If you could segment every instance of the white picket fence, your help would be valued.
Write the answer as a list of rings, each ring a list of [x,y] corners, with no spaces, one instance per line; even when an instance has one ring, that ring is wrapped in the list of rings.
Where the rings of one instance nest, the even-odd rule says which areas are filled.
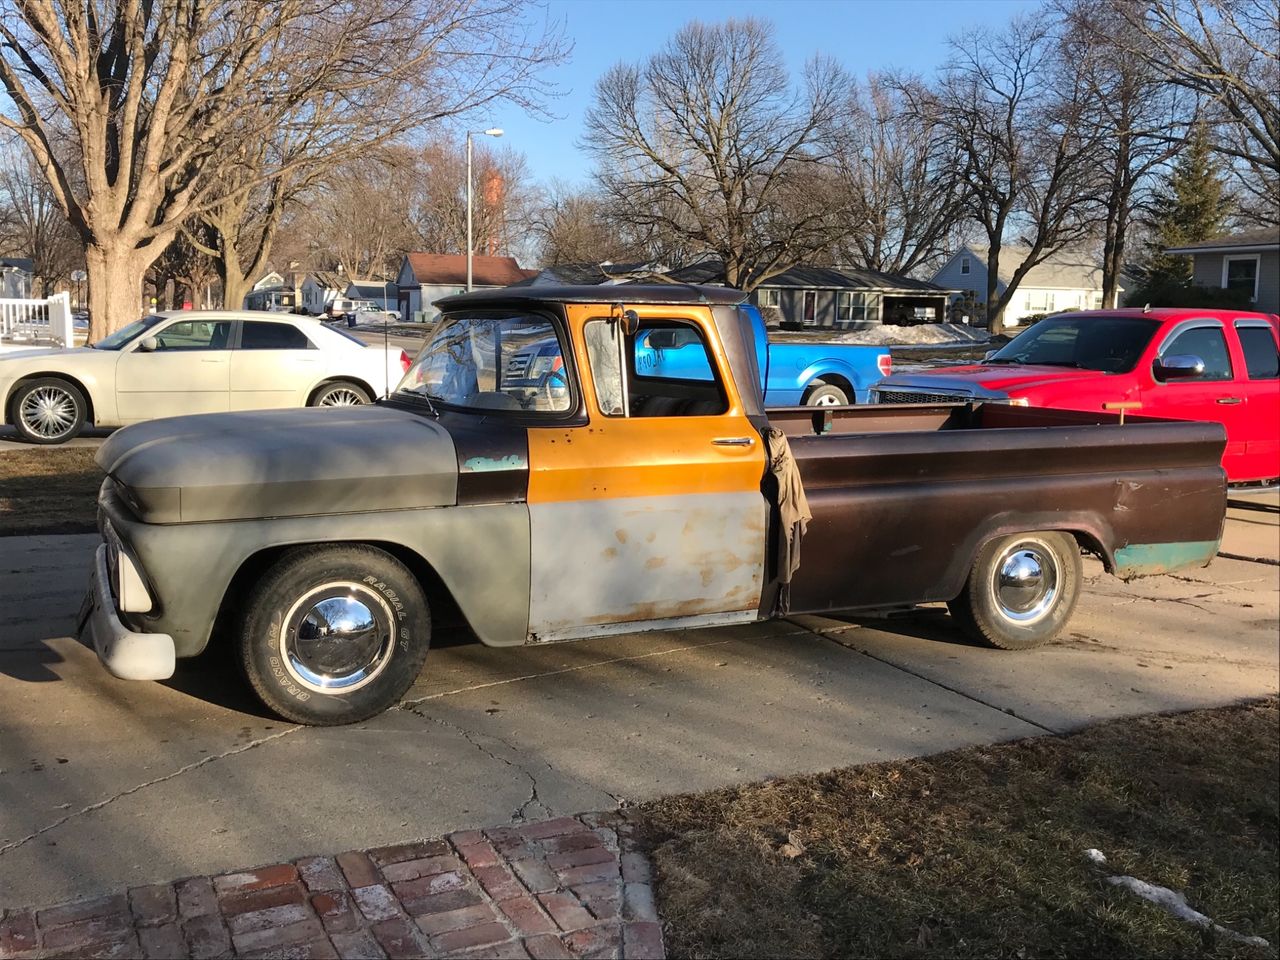
[[[45,299],[0,299],[0,346],[47,344],[65,346],[75,346],[74,331],[70,306],[70,293],[62,292]]]

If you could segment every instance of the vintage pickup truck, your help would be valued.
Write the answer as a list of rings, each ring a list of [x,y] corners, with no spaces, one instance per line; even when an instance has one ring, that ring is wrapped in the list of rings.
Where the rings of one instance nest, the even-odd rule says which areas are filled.
[[[501,289],[443,299],[442,318],[396,393],[374,406],[213,414],[144,423],[116,432],[102,447],[101,533],[82,630],[109,671],[122,678],[161,679],[210,644],[232,644],[254,690],[280,716],[307,724],[341,724],[369,717],[398,701],[425,663],[434,612],[457,609],[481,643],[505,647],[634,631],[745,623],[790,613],[866,610],[945,600],[964,629],[992,645],[1017,649],[1044,643],[1063,628],[1081,592],[1081,551],[1097,554],[1122,578],[1210,562],[1216,551],[1225,514],[1221,424],[1117,421],[1115,415],[976,404],[764,409],[757,366],[760,344],[736,290],[640,285],[615,288],[584,287]],[[701,348],[711,379],[653,376],[636,362],[656,334],[673,333]],[[556,381],[507,376],[507,365],[549,337],[558,344]],[[795,569],[798,523],[796,472],[812,514]]]

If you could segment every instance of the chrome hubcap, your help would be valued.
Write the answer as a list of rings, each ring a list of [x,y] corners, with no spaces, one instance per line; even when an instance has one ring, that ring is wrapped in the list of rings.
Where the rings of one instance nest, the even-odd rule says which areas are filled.
[[[385,667],[391,657],[396,637],[394,615],[386,600],[363,585],[352,582],[333,582],[314,588],[297,601],[286,615],[281,636],[281,652],[285,667],[294,681],[307,689],[321,693],[349,693],[371,682]]]
[[[363,404],[363,400],[360,395],[350,388],[337,388],[327,393],[320,402],[320,406],[346,406]]]
[[[58,387],[46,386],[32,391],[22,401],[20,412],[24,425],[33,433],[45,439],[57,439],[69,433],[75,424],[76,416],[76,404],[70,394]]]
[[[1002,615],[1011,621],[1024,625],[1034,623],[1049,613],[1058,597],[1060,576],[1055,556],[1048,546],[1039,540],[1030,539],[1013,543],[1001,554],[994,565],[991,586],[994,599]]]

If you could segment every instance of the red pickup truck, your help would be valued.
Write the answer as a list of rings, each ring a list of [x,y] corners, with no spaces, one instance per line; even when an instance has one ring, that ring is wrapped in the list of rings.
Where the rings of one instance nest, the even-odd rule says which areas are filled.
[[[1222,422],[1228,436],[1222,464],[1231,483],[1270,481],[1280,478],[1280,317],[1221,309],[1135,308],[1067,313],[1044,318],[978,364],[899,373],[883,379],[872,388],[871,401],[880,403],[997,402],[1082,411],[1127,409],[1145,417]]]

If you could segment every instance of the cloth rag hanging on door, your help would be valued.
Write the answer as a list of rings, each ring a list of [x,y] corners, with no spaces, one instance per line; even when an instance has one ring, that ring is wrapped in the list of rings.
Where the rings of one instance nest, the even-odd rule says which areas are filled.
[[[801,542],[812,517],[804,490],[798,466],[792,454],[786,433],[776,428],[770,428],[765,436],[769,459],[769,470],[776,482],[776,505],[779,517],[779,542],[778,575],[780,585],[775,604],[775,615],[785,615],[790,609],[790,584],[795,571],[799,568]]]

